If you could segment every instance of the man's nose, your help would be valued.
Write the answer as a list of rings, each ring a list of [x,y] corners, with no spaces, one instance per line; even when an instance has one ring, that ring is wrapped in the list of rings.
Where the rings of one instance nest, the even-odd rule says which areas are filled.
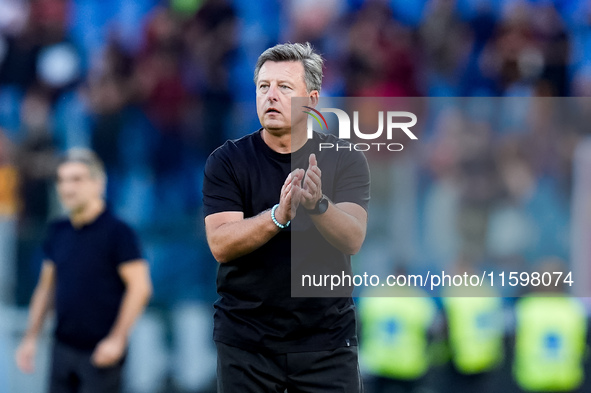
[[[270,85],[268,90],[267,93],[267,99],[270,101],[277,101],[278,99],[278,91],[276,86],[272,85]]]

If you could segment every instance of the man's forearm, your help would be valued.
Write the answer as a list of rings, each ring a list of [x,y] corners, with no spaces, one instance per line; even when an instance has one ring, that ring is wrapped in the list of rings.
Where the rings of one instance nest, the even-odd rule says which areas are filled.
[[[262,246],[278,233],[280,229],[272,222],[270,210],[266,210],[256,216],[249,218],[225,223],[212,230],[208,234],[208,241],[213,254],[216,260],[221,263],[227,262],[252,252]]]
[[[126,340],[131,329],[137,319],[143,312],[148,302],[152,292],[151,285],[148,283],[139,282],[127,286],[121,304],[118,315],[109,335],[115,337]]]
[[[36,339],[42,329],[48,310],[52,307],[54,293],[53,289],[38,286],[35,290],[31,302],[29,316],[28,327],[24,337]]]
[[[348,255],[353,255],[357,253],[361,247],[365,238],[366,228],[366,224],[365,220],[346,211],[350,209],[353,204],[339,204],[340,206],[330,203],[328,210],[324,214],[318,215],[310,215],[310,216],[316,227],[325,239],[336,248]],[[361,207],[354,207],[354,209],[360,212]]]

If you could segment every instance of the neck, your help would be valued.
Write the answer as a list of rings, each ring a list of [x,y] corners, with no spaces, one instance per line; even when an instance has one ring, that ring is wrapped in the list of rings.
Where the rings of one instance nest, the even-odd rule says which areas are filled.
[[[73,226],[78,228],[95,221],[98,216],[103,212],[105,208],[105,204],[102,199],[98,199],[89,202],[89,203],[78,209],[72,210],[69,215],[69,219]]]
[[[264,142],[273,150],[282,154],[288,154],[298,150],[305,145],[307,138],[305,131],[303,132],[291,132],[291,131],[278,135],[272,133],[265,129],[263,129],[261,135]]]

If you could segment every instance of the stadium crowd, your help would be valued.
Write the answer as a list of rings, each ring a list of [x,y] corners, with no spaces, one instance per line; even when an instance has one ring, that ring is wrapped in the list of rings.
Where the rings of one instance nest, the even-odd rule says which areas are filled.
[[[553,256],[569,264],[572,255],[570,231],[572,221],[573,163],[577,146],[588,136],[591,107],[588,100],[574,98],[591,96],[591,3],[584,0],[333,0],[321,1],[159,0],[0,0],[0,393],[25,383],[11,365],[12,341],[22,327],[18,315],[28,303],[41,265],[40,245],[47,221],[59,213],[53,183],[59,154],[76,145],[91,148],[104,160],[109,180],[106,197],[112,209],[138,230],[151,269],[155,293],[148,313],[137,326],[128,361],[128,392],[207,392],[215,376],[215,353],[211,341],[211,305],[215,298],[215,262],[206,246],[201,211],[201,190],[204,162],[210,152],[229,138],[237,138],[259,128],[254,101],[252,71],[258,54],[277,42],[311,42],[326,60],[322,97],[426,97],[437,110],[415,144],[375,171],[370,210],[385,212],[369,224],[366,246],[354,261],[358,270],[367,270],[378,254],[386,260],[381,269],[391,272],[395,265],[425,269],[458,261],[470,265],[500,264],[519,271],[536,269],[541,261]],[[452,377],[439,350],[439,367],[422,388],[436,392],[441,380]],[[505,356],[495,378],[511,375],[511,358]],[[503,313],[513,313],[514,300],[504,298]],[[504,328],[511,338],[514,325],[510,317]],[[436,307],[442,315],[448,307],[440,302]]]

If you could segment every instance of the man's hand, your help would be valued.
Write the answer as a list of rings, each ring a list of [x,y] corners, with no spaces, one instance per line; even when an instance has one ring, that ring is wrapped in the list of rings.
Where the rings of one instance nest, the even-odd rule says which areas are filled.
[[[275,214],[276,219],[282,224],[284,224],[291,220],[295,217],[297,208],[299,206],[302,193],[301,184],[304,174],[304,169],[296,169],[288,175],[282,187],[280,197],[279,204],[280,206],[276,209]]]
[[[114,336],[108,336],[100,341],[97,345],[91,357],[91,361],[93,365],[99,368],[103,368],[113,366],[120,360],[124,353],[127,344],[125,339]]]
[[[301,197],[301,203],[304,208],[310,210],[314,209],[317,202],[321,199],[323,194],[322,192],[321,171],[317,164],[317,162],[315,154],[310,154],[309,159],[309,166],[305,173],[305,176],[303,181]]]
[[[16,363],[18,368],[24,373],[33,373],[35,369],[35,358],[36,354],[37,342],[35,338],[29,337],[25,337],[22,341],[17,349],[15,356]]]

